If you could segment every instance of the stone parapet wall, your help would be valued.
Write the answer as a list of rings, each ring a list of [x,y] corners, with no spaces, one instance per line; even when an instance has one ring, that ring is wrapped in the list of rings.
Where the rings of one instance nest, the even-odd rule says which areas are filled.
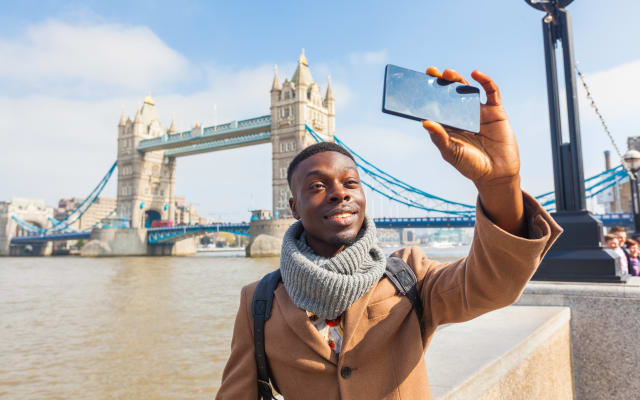
[[[627,284],[607,284],[564,282],[530,282],[517,304],[524,305],[551,306],[562,306],[571,308],[571,332],[572,354],[576,399],[638,399],[640,391],[640,381],[634,374],[640,364],[640,349],[637,338],[640,331],[640,319],[637,314],[640,309],[640,278],[631,278]]]
[[[438,329],[425,356],[429,378],[434,399],[474,399],[498,399],[502,400],[537,399],[572,400],[573,396],[570,335],[570,310],[562,307],[522,307],[512,306],[486,314],[469,322],[447,325]]]

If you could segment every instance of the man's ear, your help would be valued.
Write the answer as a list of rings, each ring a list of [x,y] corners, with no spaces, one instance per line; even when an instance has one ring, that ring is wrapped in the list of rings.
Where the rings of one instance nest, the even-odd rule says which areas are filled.
[[[300,218],[299,214],[297,213],[296,206],[296,202],[293,196],[289,200],[289,204],[292,214],[295,219],[299,220]]]

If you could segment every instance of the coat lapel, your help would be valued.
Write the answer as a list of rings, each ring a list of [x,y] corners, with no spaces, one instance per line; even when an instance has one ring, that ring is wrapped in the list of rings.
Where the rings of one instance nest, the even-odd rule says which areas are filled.
[[[332,364],[337,365],[337,358],[315,327],[310,322],[305,311],[299,308],[295,305],[286,291],[285,287],[281,283],[275,291],[276,302],[285,320],[292,330],[298,335],[300,339],[323,358]]]
[[[358,326],[366,309],[372,294],[377,286],[376,283],[372,288],[356,301],[346,310],[345,321],[345,328],[342,351],[343,353],[352,349],[356,345],[355,340],[355,332],[357,332]]]

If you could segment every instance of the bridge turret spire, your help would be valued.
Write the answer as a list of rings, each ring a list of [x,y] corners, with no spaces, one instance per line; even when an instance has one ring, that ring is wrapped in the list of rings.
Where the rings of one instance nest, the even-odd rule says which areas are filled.
[[[281,86],[279,82],[278,71],[278,66],[276,65],[274,65],[274,76],[271,91],[279,91],[281,90]]]
[[[136,114],[134,120],[134,124],[142,123],[142,119],[140,109],[137,109]]]
[[[168,133],[176,133],[177,131],[175,124],[175,118],[172,118],[169,129],[168,128]]]
[[[325,103],[329,101],[330,100],[335,100],[334,97],[331,85],[331,77],[329,74],[328,79],[328,84],[325,96]]]
[[[125,126],[126,122],[126,117],[124,111],[124,109],[121,114],[120,120],[119,121],[118,126]]]
[[[299,85],[310,85],[313,81],[309,67],[307,59],[304,53],[304,48],[302,51],[298,61],[298,65],[291,80],[294,84]]]

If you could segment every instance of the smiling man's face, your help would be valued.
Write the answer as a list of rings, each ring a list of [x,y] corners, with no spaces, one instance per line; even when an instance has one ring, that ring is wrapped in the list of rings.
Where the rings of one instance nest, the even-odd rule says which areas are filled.
[[[334,151],[327,151],[315,154],[304,160],[296,167],[291,180],[291,189],[293,197],[290,201],[290,207],[295,218],[300,220],[306,232],[308,244],[317,254],[326,257],[332,257],[343,249],[347,245],[353,243],[363,224],[366,206],[366,202],[356,165],[349,157]]]

